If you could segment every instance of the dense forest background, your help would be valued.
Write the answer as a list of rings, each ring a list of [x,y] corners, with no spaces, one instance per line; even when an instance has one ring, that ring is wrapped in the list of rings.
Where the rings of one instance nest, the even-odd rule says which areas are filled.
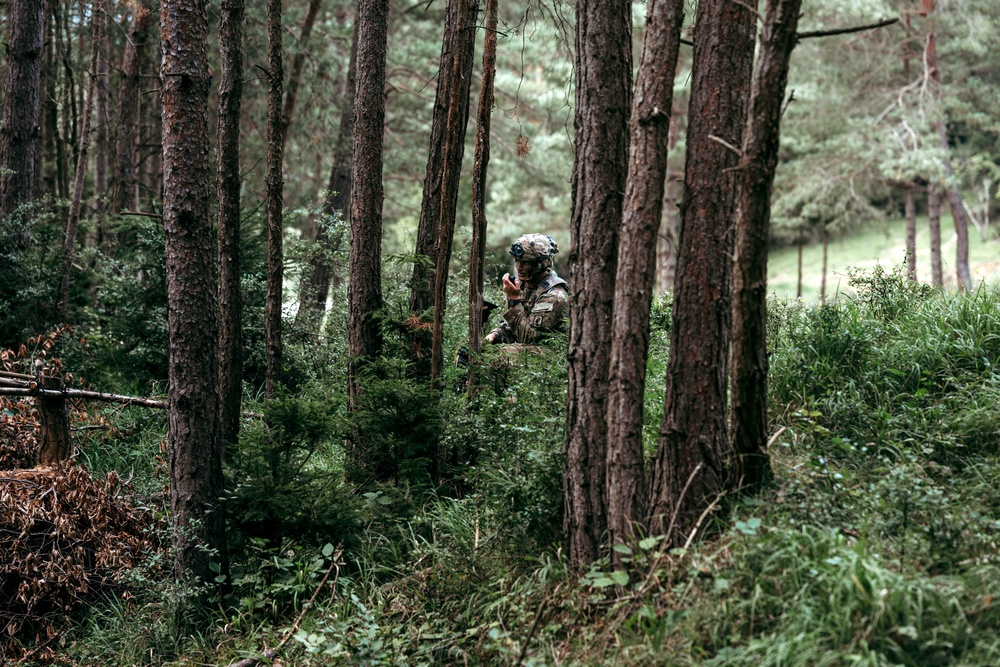
[[[990,0],[769,0],[754,7],[729,0],[524,0],[314,0],[292,3],[13,0],[0,9],[6,35],[0,134],[0,600],[0,661],[73,665],[441,664],[990,665],[1000,662],[998,549],[1000,297],[996,291],[1000,116],[1000,6]],[[573,286],[569,326],[526,354],[481,347],[483,299],[502,305],[511,241],[532,231],[551,235],[561,249],[554,266]],[[658,185],[637,185],[645,167]]]

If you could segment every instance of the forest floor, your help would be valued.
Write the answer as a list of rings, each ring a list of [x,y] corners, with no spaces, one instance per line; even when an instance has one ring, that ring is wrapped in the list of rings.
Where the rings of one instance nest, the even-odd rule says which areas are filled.
[[[832,230],[828,253],[827,296],[833,295],[848,288],[848,268],[868,270],[880,265],[887,270],[905,263],[905,220],[897,218],[856,228],[841,237]],[[990,240],[984,241],[978,230],[970,225],[969,233],[970,251],[970,271],[975,282],[985,281],[992,284],[1000,280],[1000,239],[996,238],[993,228],[989,230]],[[772,250],[769,256],[769,293],[781,299],[791,300],[796,297],[798,253],[795,246]],[[803,247],[803,300],[809,304],[819,302],[822,276],[822,244],[814,243]],[[943,212],[941,221],[942,265],[945,288],[951,290],[955,288],[955,255],[956,237],[950,214]],[[923,216],[917,218],[917,275],[920,282],[931,283],[931,272],[927,218]]]

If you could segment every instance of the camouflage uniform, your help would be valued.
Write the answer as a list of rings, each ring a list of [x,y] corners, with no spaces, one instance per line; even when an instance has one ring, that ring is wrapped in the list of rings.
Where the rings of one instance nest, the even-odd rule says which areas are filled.
[[[520,302],[514,302],[503,315],[501,324],[490,333],[495,335],[494,344],[534,344],[540,341],[547,333],[562,330],[568,302],[568,284],[551,269],[547,269],[541,282],[528,294],[523,296]]]

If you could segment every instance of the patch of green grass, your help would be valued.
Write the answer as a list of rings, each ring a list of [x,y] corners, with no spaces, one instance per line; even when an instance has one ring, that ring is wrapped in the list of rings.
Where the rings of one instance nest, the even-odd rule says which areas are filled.
[[[832,228],[829,242],[826,293],[828,298],[848,288],[848,268],[870,270],[877,266],[889,267],[905,264],[905,220],[893,219],[880,223],[874,223],[852,230],[849,235],[838,237]],[[769,256],[768,292],[780,299],[791,300],[796,298],[798,267],[798,250],[794,246],[772,251]],[[976,228],[970,224],[969,232],[970,254],[970,271],[975,282],[985,281],[992,284],[1000,277],[1000,242],[995,238],[984,242]],[[819,302],[822,276],[822,243],[812,243],[803,248],[803,274],[802,297],[806,303]],[[941,231],[943,277],[946,290],[955,290],[955,257],[956,239],[951,214],[942,210]],[[919,282],[931,284],[930,244],[927,217],[917,218],[917,273]]]

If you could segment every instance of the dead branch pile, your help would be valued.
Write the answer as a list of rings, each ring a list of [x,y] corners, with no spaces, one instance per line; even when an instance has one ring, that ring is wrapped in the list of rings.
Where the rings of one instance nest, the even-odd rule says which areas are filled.
[[[14,401],[0,397],[0,471],[32,467],[36,462],[39,445],[37,436],[38,422],[24,400]]]
[[[43,647],[58,635],[62,619],[79,606],[94,601],[99,593],[119,593],[121,573],[136,565],[143,556],[159,548],[149,530],[153,519],[149,512],[132,507],[116,496],[121,481],[113,472],[104,480],[96,480],[81,466],[63,464],[57,467],[0,472],[0,639],[0,660],[25,656],[25,646]]]

